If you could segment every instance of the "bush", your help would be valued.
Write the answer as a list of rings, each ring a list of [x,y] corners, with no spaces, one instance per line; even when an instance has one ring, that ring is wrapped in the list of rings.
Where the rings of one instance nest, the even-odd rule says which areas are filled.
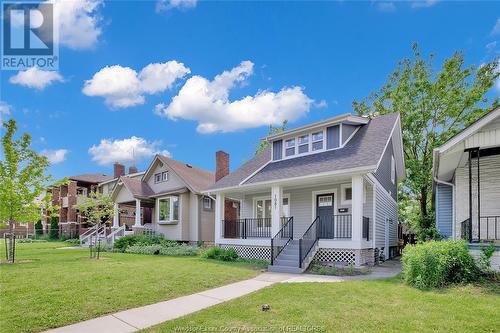
[[[69,239],[65,240],[65,244],[66,242],[68,245],[72,245],[75,246],[80,245],[80,240],[78,239]]]
[[[52,217],[51,220],[50,224],[49,237],[50,239],[54,240],[58,239],[59,235],[59,229],[58,224],[57,217]]]
[[[138,235],[137,235],[129,235],[121,237],[115,241],[113,249],[116,252],[125,252],[128,247],[136,245],[141,246],[157,245],[161,245],[167,247],[177,246],[177,242],[163,238],[163,236]]]
[[[194,246],[183,245],[167,246],[159,244],[147,245],[137,245],[128,246],[125,252],[128,253],[140,254],[153,255],[180,256],[196,256],[199,252],[199,248]]]
[[[201,255],[205,258],[209,259],[213,259],[225,261],[235,261],[238,257],[238,255],[235,249],[231,248],[227,249],[223,249],[219,247],[210,247]]]
[[[38,220],[35,224],[35,235],[39,236],[43,235],[43,226],[41,220]]]
[[[456,241],[449,240],[445,241],[431,241],[415,245],[407,245],[403,251],[403,273],[405,282],[410,285],[420,289],[437,288],[445,286],[454,283],[464,283],[473,281],[477,276],[478,271],[473,258],[469,251],[465,241]]]

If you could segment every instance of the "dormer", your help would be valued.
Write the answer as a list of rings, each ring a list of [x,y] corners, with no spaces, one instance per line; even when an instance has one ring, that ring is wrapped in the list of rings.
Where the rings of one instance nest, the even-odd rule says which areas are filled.
[[[368,118],[353,116],[350,114],[345,114],[325,120],[269,136],[265,140],[271,143],[273,161],[277,161],[287,159],[343,148],[354,135],[359,128],[369,122]]]

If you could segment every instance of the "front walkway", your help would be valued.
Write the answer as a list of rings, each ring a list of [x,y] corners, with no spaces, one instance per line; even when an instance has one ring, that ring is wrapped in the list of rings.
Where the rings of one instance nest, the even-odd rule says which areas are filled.
[[[46,331],[48,333],[122,333],[133,332],[190,314],[197,311],[243,296],[276,283],[291,282],[340,282],[352,280],[364,280],[388,278],[396,276],[401,270],[400,261],[389,261],[373,268],[371,274],[354,276],[326,276],[307,274],[289,274],[266,272],[252,279],[238,282],[186,296],[141,307],[126,310],[102,317],[85,321],[75,324]]]

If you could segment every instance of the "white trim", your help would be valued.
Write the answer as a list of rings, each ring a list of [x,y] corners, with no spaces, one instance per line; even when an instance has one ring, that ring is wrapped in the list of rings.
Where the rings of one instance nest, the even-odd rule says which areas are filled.
[[[256,209],[256,201],[264,201],[264,212],[265,210],[265,201],[268,200],[272,201],[270,194],[269,196],[261,196],[253,197],[252,200],[252,218],[257,218]],[[290,193],[283,193],[282,199],[287,198],[288,200],[289,212],[291,206]],[[263,216],[263,218],[271,218],[272,216],[266,217],[268,216]]]
[[[378,188],[379,186],[386,195],[387,193],[388,199],[389,197],[391,201],[397,205],[398,204],[396,200],[392,197],[391,193],[384,188],[383,186],[376,178],[373,174],[368,174],[369,179],[377,185]]]
[[[274,162],[278,161],[291,159],[295,158],[324,152],[328,150],[333,150],[341,147],[331,148],[333,149],[327,149],[326,138],[326,127],[321,129],[315,130],[299,135],[292,137],[282,139],[282,153],[281,160],[276,160],[270,159]],[[299,153],[299,137],[308,135],[308,151],[304,153]],[[322,142],[322,148],[317,150],[313,150],[313,134],[319,133],[320,131],[322,134],[322,140],[318,140],[314,142]],[[286,141],[290,140],[295,139],[294,154],[286,157]]]
[[[341,195],[340,193],[341,199],[341,205],[348,205],[352,204],[352,184],[346,183],[340,185],[341,191]],[[351,200],[346,200],[345,195],[345,189],[348,189],[346,188],[351,188]]]
[[[161,225],[166,224],[177,224],[181,219],[181,210],[182,212],[181,204],[182,206],[181,200],[181,196],[179,195],[167,195],[160,197],[156,198],[155,203],[155,210],[156,220],[157,224]],[[167,220],[160,220],[159,216],[160,212],[160,208],[159,204],[160,200],[169,198],[170,200],[169,208],[173,210],[173,204],[172,197],[177,197],[178,203],[178,218],[175,220],[171,219]]]
[[[236,245],[257,246],[270,246],[271,244],[271,238],[248,238],[244,239],[226,238],[220,238],[216,240],[216,244],[221,245],[221,244]]]
[[[391,156],[391,164],[390,168],[391,176],[391,180],[393,184],[396,184],[396,172],[395,159],[393,153]]]
[[[457,144],[472,135],[490,122],[496,118],[500,116],[500,107],[497,107],[496,109],[487,114],[476,122],[468,127],[451,139],[441,146],[433,150],[440,152],[438,153],[443,153],[450,149]]]
[[[278,180],[266,181],[248,184],[243,184],[221,188],[204,191],[202,193],[208,194],[212,193],[223,192],[234,189],[257,187],[261,185],[267,185],[285,183],[291,181],[321,177],[325,176],[348,175],[354,173],[367,173],[375,171],[376,165],[370,165],[356,168],[352,168],[326,172],[313,174],[309,175],[289,178],[279,179]]]
[[[272,162],[272,157],[274,156],[271,156],[271,160],[265,163],[265,164],[258,168],[247,177],[243,180],[241,181],[237,187],[242,185],[248,180],[253,177],[253,176],[259,172],[264,168],[270,163]]]
[[[333,201],[333,214],[336,215],[338,205],[337,204],[337,191],[336,187],[331,189],[314,191],[312,191],[312,206],[311,219],[311,223],[317,217],[316,206],[316,199],[317,195],[328,194],[333,193],[334,196]]]
[[[343,148],[354,136],[360,129],[362,127],[360,126],[359,125],[347,139],[346,141],[342,143],[341,147]]]

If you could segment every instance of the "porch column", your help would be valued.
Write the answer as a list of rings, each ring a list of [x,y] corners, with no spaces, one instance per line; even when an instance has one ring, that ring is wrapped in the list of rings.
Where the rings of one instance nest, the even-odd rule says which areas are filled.
[[[225,194],[223,193],[217,193],[215,203],[215,244],[220,243],[220,241],[223,237],[224,236],[222,232],[222,221],[224,220],[224,216],[225,212],[224,213],[225,205]]]
[[[362,230],[363,206],[364,189],[363,182],[363,175],[356,175],[352,177],[352,240],[356,248],[361,248]]]
[[[136,227],[140,227],[141,225],[141,203],[139,199],[136,199],[135,216],[135,222],[134,226]]]
[[[271,189],[271,237],[274,237],[278,233],[281,228],[280,220],[283,215],[282,202],[283,204],[283,190],[281,186],[273,186]]]
[[[113,228],[118,228],[119,226],[119,205],[118,203],[114,203],[114,207],[113,222]]]

